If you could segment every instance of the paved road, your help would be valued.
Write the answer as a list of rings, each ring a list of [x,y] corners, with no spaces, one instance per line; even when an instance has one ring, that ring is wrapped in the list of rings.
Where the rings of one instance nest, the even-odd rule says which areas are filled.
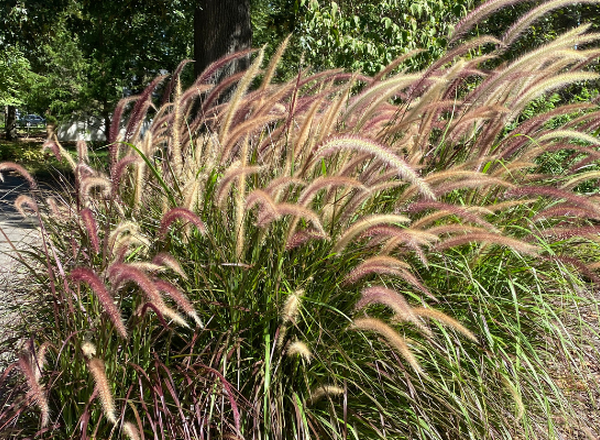
[[[4,182],[0,182],[0,291],[5,284],[1,282],[7,278],[11,278],[17,270],[14,260],[9,254],[15,254],[10,242],[18,249],[23,249],[27,248],[27,244],[36,239],[38,233],[34,223],[31,219],[25,219],[18,213],[14,207],[14,201],[21,194],[28,194],[28,187],[26,182],[22,179],[18,177],[7,175],[3,173]]]
[[[23,270],[11,255],[15,254],[13,246],[20,250],[27,249],[29,244],[40,237],[33,221],[29,219],[25,219],[14,209],[14,201],[21,194],[28,194],[29,187],[24,180],[18,177],[3,173],[4,182],[0,182],[0,341],[6,337],[5,328],[6,323],[15,319],[16,315],[10,312],[16,302],[18,293],[22,293],[24,289],[15,289]]]

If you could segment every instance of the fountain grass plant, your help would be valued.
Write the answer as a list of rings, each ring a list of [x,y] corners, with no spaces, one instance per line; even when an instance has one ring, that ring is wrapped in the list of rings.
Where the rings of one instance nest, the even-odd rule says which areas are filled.
[[[552,362],[574,374],[585,374],[577,349],[577,335],[566,330],[565,320],[578,320],[577,307],[597,280],[599,197],[581,190],[597,184],[599,112],[595,103],[569,104],[525,120],[519,117],[530,102],[562,86],[598,78],[586,68],[598,57],[597,35],[585,25],[490,71],[482,67],[500,55],[532,17],[529,13],[502,38],[482,37],[455,45],[445,57],[420,73],[393,73],[395,64],[375,77],[336,71],[300,72],[295,80],[278,85],[272,82],[284,45],[265,68],[259,51],[249,69],[218,84],[211,82],[215,71],[242,54],[231,55],[213,64],[186,91],[181,88],[178,69],[168,84],[162,104],[152,102],[160,77],[139,96],[122,101],[115,111],[107,172],[89,163],[83,142],[71,162],[76,181],[69,197],[42,199],[36,189],[19,200],[21,210],[40,218],[42,240],[37,251],[19,256],[30,269],[31,303],[20,331],[29,341],[1,377],[0,431],[14,438],[246,439],[373,438],[415,439],[554,438],[577,423],[570,404],[553,374]],[[492,2],[482,5],[457,26],[456,35],[464,33],[478,19],[507,2]],[[561,175],[546,174],[548,155],[561,160]],[[46,144],[58,157],[68,158],[56,138]],[[569,116],[559,129],[547,127],[564,115]],[[25,170],[7,163],[1,167],[27,175]],[[227,102],[219,97],[233,87]],[[556,424],[556,414],[568,425]]]

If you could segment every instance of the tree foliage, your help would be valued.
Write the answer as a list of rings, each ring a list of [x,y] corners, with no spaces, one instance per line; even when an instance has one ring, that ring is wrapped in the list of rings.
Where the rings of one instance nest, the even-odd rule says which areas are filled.
[[[35,76],[31,70],[30,64],[22,52],[16,47],[5,47],[0,53],[0,106],[18,106],[23,104],[23,91],[32,81]]]
[[[367,74],[375,74],[397,57],[416,49],[423,49],[423,53],[409,60],[408,65],[413,68],[423,67],[442,54],[447,44],[447,37],[453,26],[474,4],[473,0],[450,1],[444,0],[437,1],[427,0],[410,1],[406,0],[352,1],[327,2],[315,0],[282,0],[277,3],[258,0],[255,4],[254,17],[257,44],[279,38],[284,34],[293,32],[292,49],[289,54],[292,64],[297,64],[302,53],[305,63],[318,70],[330,68],[342,68]]]
[[[200,3],[169,0],[102,2],[87,0],[6,0],[0,8],[0,39],[8,49],[3,52],[3,95],[32,111],[60,120],[73,117],[74,113],[92,114],[102,118],[108,128],[116,102],[123,97],[137,92],[156,75],[164,71],[173,71],[181,59],[192,58],[194,10]],[[422,52],[407,59],[403,66],[415,70],[425,67],[446,52],[449,35],[456,23],[480,2],[476,0],[378,0],[374,1],[354,0],[251,0],[251,9],[254,47],[268,45],[265,55],[270,56],[281,41],[291,34],[290,46],[278,71],[280,79],[290,79],[302,66],[320,70],[336,68],[373,75],[399,56],[417,50]],[[504,59],[512,57],[587,20],[598,28],[599,6],[586,4],[562,7],[533,23]],[[498,35],[527,8],[527,2],[518,2],[500,12],[491,20],[483,21],[471,30],[470,36],[484,33]],[[25,72],[35,72],[36,76],[25,81]]]
[[[141,87],[162,70],[172,70],[183,59],[190,55],[192,41],[191,34],[192,24],[183,2],[158,0],[143,2],[135,0],[120,2],[100,2],[84,0],[69,2],[58,0],[42,2],[34,0],[9,1],[4,6],[7,17],[15,17],[11,20],[5,20],[0,35],[10,45],[23,47],[23,56],[38,75],[36,82],[27,87],[20,87],[27,109],[61,120],[73,117],[73,113],[98,116],[109,126],[112,113],[117,103],[122,97],[139,91]]]
[[[410,61],[410,65],[416,68],[426,64],[439,57],[444,51],[447,44],[447,36],[453,25],[473,4],[472,0],[451,1],[409,0],[383,0],[376,2],[353,2],[342,0],[339,4],[335,2],[328,3],[310,0],[305,2],[306,14],[300,29],[300,44],[309,56],[307,61],[316,66],[325,68],[342,67],[355,71],[359,70],[369,74],[375,74],[399,56],[413,50],[424,49],[423,53]]]

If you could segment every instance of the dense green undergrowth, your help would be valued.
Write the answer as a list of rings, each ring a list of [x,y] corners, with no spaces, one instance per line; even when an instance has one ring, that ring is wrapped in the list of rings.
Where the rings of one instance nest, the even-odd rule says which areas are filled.
[[[394,66],[374,77],[330,71],[300,75],[289,83],[271,84],[280,52],[265,66],[259,52],[249,70],[216,85],[211,76],[239,53],[212,64],[188,90],[181,90],[178,70],[170,81],[163,105],[153,105],[152,96],[160,77],[141,96],[123,101],[115,113],[107,172],[90,166],[86,144],[80,143],[75,160],[52,138],[45,146],[70,164],[76,177],[70,198],[41,199],[31,178],[32,194],[16,200],[22,213],[40,217],[42,238],[38,251],[21,255],[30,272],[31,305],[18,332],[29,340],[1,377],[0,430],[15,438],[244,438],[248,439],[369,438],[415,439],[556,438],[564,427],[554,424],[558,413],[573,429],[577,420],[553,373],[553,365],[582,376],[576,336],[568,331],[597,279],[598,231],[598,106],[591,102],[560,106],[524,119],[521,114],[539,97],[569,84],[598,79],[585,68],[597,58],[597,49],[589,49],[600,37],[584,25],[489,72],[479,67],[505,50],[504,40],[484,37],[454,45],[446,56],[422,72],[390,74]],[[458,36],[494,7],[484,5],[458,25]],[[528,22],[527,15],[502,37],[509,42]],[[28,173],[15,163],[3,163],[0,169]],[[233,85],[235,89],[226,103],[218,98]],[[485,55],[471,56],[471,48],[487,47]],[[126,108],[129,115],[123,132],[118,125]],[[150,117],[153,124],[142,133],[142,122]],[[551,175],[546,158],[549,153],[555,163]]]
[[[14,162],[22,166],[36,179],[47,182],[52,182],[63,177],[72,177],[72,169],[66,161],[57,159],[51,151],[41,149],[46,139],[38,137],[42,135],[37,132],[37,136],[30,139],[26,138],[15,141],[0,140],[0,161]],[[89,152],[90,161],[100,166],[107,161],[107,148],[99,146]],[[72,156],[76,155],[76,142],[70,142],[64,144],[64,149]]]

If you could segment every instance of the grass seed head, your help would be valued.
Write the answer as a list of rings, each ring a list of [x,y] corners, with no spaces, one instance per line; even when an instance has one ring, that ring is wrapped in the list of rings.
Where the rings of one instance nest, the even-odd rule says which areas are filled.
[[[161,221],[160,227],[158,233],[160,237],[164,237],[166,234],[169,227],[175,220],[180,219],[184,221],[188,222],[194,225],[202,234],[206,234],[206,226],[198,216],[198,215],[191,211],[187,209],[183,208],[173,208],[164,215]]]
[[[394,348],[411,366],[417,373],[423,373],[423,370],[410,350],[404,337],[391,327],[379,319],[366,317],[368,318],[363,318],[355,319],[351,328],[359,330],[376,332],[377,333],[385,338],[390,346]]]
[[[98,235],[98,227],[92,211],[88,207],[79,212],[84,222],[84,225],[87,231],[90,241],[95,252],[99,254],[100,248],[100,243]]]
[[[45,349],[40,348],[39,352],[37,356],[30,353],[22,353],[18,358],[17,364],[26,379],[28,388],[27,397],[37,405],[41,414],[41,427],[44,428],[48,425],[50,418],[50,410],[47,398],[43,385],[39,383],[41,376],[41,370],[45,361],[39,357],[44,357]]]
[[[127,436],[130,440],[139,440],[141,439],[137,428],[132,422],[128,421],[126,421],[123,425],[123,431]]]
[[[13,171],[17,173],[27,181],[31,189],[35,189],[37,186],[35,179],[31,175],[24,167],[18,164],[11,162],[2,162],[0,165],[0,171]],[[2,175],[0,173],[0,179],[2,179]]]
[[[464,326],[457,321],[446,314],[440,311],[434,309],[421,307],[413,308],[413,312],[417,315],[421,317],[435,319],[452,328],[459,332],[474,342],[477,342],[477,337],[469,330]]]
[[[25,206],[35,213],[39,213],[39,209],[37,203],[30,197],[26,195],[22,194],[15,199],[14,205],[18,212],[24,217],[29,217],[28,213],[24,209]]]
[[[313,404],[325,397],[334,397],[339,396],[345,393],[345,391],[343,388],[333,385],[325,385],[315,389],[312,391],[309,399],[309,403]]]
[[[117,418],[115,405],[112,392],[106,376],[104,362],[97,358],[93,358],[88,361],[88,367],[92,375],[97,388],[104,414],[107,419],[113,424],[117,424]]]
[[[81,349],[83,353],[86,358],[91,359],[96,355],[96,346],[90,342],[86,341],[81,345]]]
[[[297,355],[304,359],[308,363],[310,363],[312,359],[312,353],[306,344],[301,341],[297,340],[291,343],[287,349],[286,354],[291,357]]]
[[[301,303],[301,299],[304,294],[304,290],[300,289],[289,295],[284,304],[282,311],[282,323],[294,323],[299,311],[299,308]]]
[[[109,318],[119,333],[123,338],[127,338],[127,331],[124,323],[122,319],[120,311],[114,302],[113,298],[109,293],[101,279],[90,269],[81,267],[80,267],[72,270],[70,278],[77,283],[84,282],[89,285],[92,290],[98,298]]]

